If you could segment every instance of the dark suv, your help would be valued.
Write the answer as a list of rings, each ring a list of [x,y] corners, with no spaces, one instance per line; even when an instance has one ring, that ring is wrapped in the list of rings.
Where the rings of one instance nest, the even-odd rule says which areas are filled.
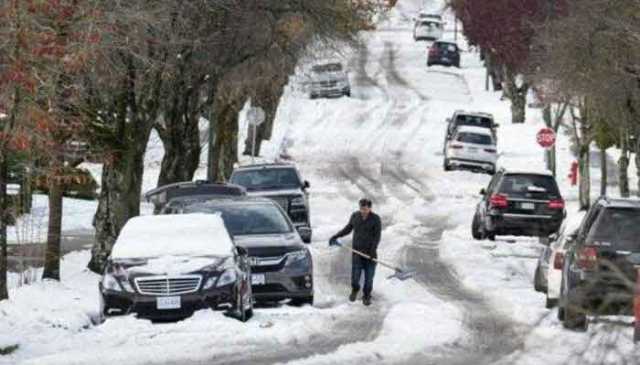
[[[237,245],[247,250],[251,267],[252,292],[257,301],[278,301],[291,298],[294,304],[313,304],[314,295],[312,258],[310,252],[299,236],[289,218],[281,207],[270,199],[245,197],[221,197],[214,199],[203,200],[191,199],[178,199],[170,202],[162,212],[167,214],[195,213],[220,214],[227,228]]]
[[[308,190],[310,186],[309,182],[302,179],[300,174],[294,164],[263,164],[239,167],[234,170],[230,178],[230,183],[245,187],[249,196],[265,197],[273,200],[281,206],[288,215],[305,243],[310,243],[312,236],[310,218],[309,197]]]
[[[615,315],[632,313],[634,288],[636,274],[632,258],[640,252],[640,200],[600,198],[590,209],[583,220],[577,233],[570,237],[575,242],[566,253],[564,262],[558,315],[567,329],[586,329],[588,325],[587,314]]]
[[[487,188],[481,190],[482,199],[477,206],[472,225],[472,234],[475,239],[482,239],[487,238],[494,241],[496,235],[537,236],[546,237],[558,231],[566,215],[565,204],[554,177],[549,173],[507,170],[503,168],[496,173]]]
[[[460,68],[460,51],[456,43],[441,41],[435,41],[429,49],[428,54],[427,66],[429,67],[433,65],[454,66]]]

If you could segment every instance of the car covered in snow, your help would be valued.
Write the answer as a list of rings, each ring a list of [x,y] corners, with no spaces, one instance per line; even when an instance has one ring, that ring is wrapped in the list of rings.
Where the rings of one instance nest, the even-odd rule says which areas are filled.
[[[460,69],[460,50],[457,44],[453,42],[443,41],[436,41],[429,47],[428,51],[427,66],[430,67],[434,65],[448,66],[454,66]]]
[[[413,37],[415,41],[425,40],[429,41],[433,41],[437,40],[441,38],[443,34],[443,24],[440,20],[434,19],[423,19],[416,22],[414,28],[413,33]]]
[[[476,127],[462,126],[457,129],[452,139],[448,141],[445,148],[444,163],[444,170],[447,171],[454,169],[469,169],[483,171],[491,174],[495,173],[498,156],[496,143],[491,132],[484,128]]]
[[[477,205],[472,224],[472,235],[474,239],[486,239],[495,240],[496,235],[533,236],[546,237],[559,231],[566,215],[565,202],[561,195],[556,181],[553,175],[547,171],[516,170],[501,168],[492,178],[487,188],[483,188],[480,193],[482,198]]]
[[[542,240],[545,246],[538,259],[533,281],[535,290],[545,294],[546,298],[545,308],[551,308],[557,305],[561,288],[562,271],[564,263],[564,257],[567,251],[575,242],[575,236],[585,213],[581,212],[571,216],[565,221],[558,233],[550,236],[549,239]]]
[[[247,191],[248,196],[269,198],[278,203],[288,215],[305,243],[310,243],[312,238],[310,215],[309,195],[310,183],[302,178],[300,173],[295,165],[286,163],[269,163],[265,164],[239,166],[234,169],[230,178],[230,183],[244,187]]]
[[[290,299],[293,304],[313,304],[314,297],[313,276],[313,263],[311,253],[301,239],[283,208],[270,199],[245,197],[229,197],[197,202],[196,200],[172,202],[167,208],[171,213],[186,214],[198,213],[219,214],[237,245],[245,249],[248,253],[251,270],[252,293],[256,301],[278,301]]]
[[[351,87],[348,75],[343,66],[342,63],[335,61],[330,61],[312,66],[310,78],[310,98],[313,99],[320,97],[328,97],[351,96]]]
[[[572,238],[575,242],[567,251],[564,258],[558,316],[563,322],[564,328],[586,330],[588,326],[588,315],[624,315],[633,313],[634,291],[637,274],[635,267],[640,250],[640,200],[602,197],[593,204],[586,214],[577,233]]]
[[[160,319],[182,319],[201,309],[225,309],[243,321],[251,317],[253,310],[252,292],[250,283],[251,269],[246,250],[241,246],[236,245],[228,232],[220,215],[210,214],[190,214],[186,215],[163,215],[134,217],[127,222],[118,237],[108,260],[99,284],[101,313],[104,317],[134,313],[143,318]]]

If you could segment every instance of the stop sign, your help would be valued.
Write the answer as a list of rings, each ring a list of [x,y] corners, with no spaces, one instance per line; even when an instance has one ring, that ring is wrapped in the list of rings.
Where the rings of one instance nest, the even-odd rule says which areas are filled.
[[[539,145],[544,148],[549,148],[553,146],[555,144],[556,140],[556,135],[553,129],[549,128],[542,128],[537,134],[536,138]]]

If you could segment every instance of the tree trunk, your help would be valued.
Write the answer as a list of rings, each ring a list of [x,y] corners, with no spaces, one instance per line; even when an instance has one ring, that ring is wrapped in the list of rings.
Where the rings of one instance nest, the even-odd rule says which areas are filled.
[[[92,258],[88,266],[93,272],[101,273],[107,258],[110,254],[119,233],[129,219],[139,215],[141,198],[142,180],[144,168],[144,155],[150,129],[143,133],[132,136],[133,141],[129,144],[128,148],[112,161],[104,165],[102,175],[102,184],[97,211],[94,220],[94,226],[96,230],[96,242],[92,250]]]
[[[628,170],[630,162],[629,159],[629,148],[626,136],[623,136],[621,146],[621,155],[618,161],[619,187],[621,197],[626,198],[630,197],[630,191]]]
[[[525,82],[520,86],[517,85],[517,75],[504,67],[505,81],[505,95],[509,98],[511,103],[512,123],[515,124],[520,124],[525,122],[526,118],[526,98],[529,86]]]
[[[8,213],[7,191],[8,169],[5,152],[0,150],[0,301],[8,299],[7,264],[7,223],[8,221],[7,217]]]
[[[199,121],[199,114],[195,115],[174,116],[179,120],[169,120],[164,128],[159,128],[158,130],[165,152],[162,161],[160,175],[158,181],[158,186],[163,186],[172,183],[186,181],[191,181],[199,165],[201,148],[200,146]]]
[[[270,140],[272,136],[274,122],[279,104],[281,93],[279,93],[277,97],[270,97],[256,105],[263,109],[265,113],[265,120],[257,129],[256,143],[255,152],[256,156],[260,156],[261,152],[261,145],[263,141]],[[253,126],[250,125],[247,138],[245,141],[245,149],[243,154],[250,156],[252,151]]]
[[[579,196],[580,210],[588,210],[590,206],[590,191],[591,187],[590,180],[590,150],[588,144],[582,144],[578,146],[579,150]]]
[[[607,156],[606,149],[601,149],[600,152],[601,177],[600,194],[602,196],[606,196],[607,194],[608,176]]]
[[[213,173],[214,181],[223,182],[227,181],[233,170],[234,165],[238,160],[238,114],[241,110],[245,100],[231,100],[224,97],[217,97],[215,105],[216,115],[216,139],[214,145],[214,150]]]
[[[49,217],[47,241],[43,274],[43,279],[47,279],[60,280],[60,267],[61,239],[63,207],[63,189],[61,177],[56,175],[51,178],[49,182]]]

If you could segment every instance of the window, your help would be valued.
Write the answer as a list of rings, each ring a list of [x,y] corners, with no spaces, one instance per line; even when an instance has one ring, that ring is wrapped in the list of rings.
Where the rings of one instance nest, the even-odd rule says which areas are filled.
[[[503,180],[500,186],[500,192],[514,197],[527,198],[552,199],[560,198],[559,190],[552,176],[529,174],[508,174]]]
[[[320,65],[316,65],[312,67],[312,71],[318,73],[331,72],[335,72],[342,71],[342,65],[339,63],[332,63],[330,64]]]
[[[219,204],[203,203],[189,206],[185,208],[183,213],[220,213],[227,229],[233,236],[290,233],[292,229],[286,218],[281,211],[274,204],[257,204],[253,205],[249,204]]]
[[[456,141],[466,143],[476,144],[483,145],[493,145],[493,140],[491,136],[483,134],[464,132],[459,132],[456,137]]]
[[[640,237],[640,210],[636,209],[612,208],[608,208],[603,210],[589,231],[587,239],[587,244],[605,247],[609,247],[616,250],[625,250],[635,252],[640,251],[640,242],[637,237]]]
[[[474,126],[486,128],[493,128],[493,122],[491,118],[484,117],[480,116],[466,115],[458,115],[456,118],[457,125],[462,126]]]
[[[241,171],[235,172],[231,178],[230,183],[244,186],[248,190],[298,188],[302,186],[302,184],[295,169],[289,168],[279,168],[275,169],[261,169]]]

